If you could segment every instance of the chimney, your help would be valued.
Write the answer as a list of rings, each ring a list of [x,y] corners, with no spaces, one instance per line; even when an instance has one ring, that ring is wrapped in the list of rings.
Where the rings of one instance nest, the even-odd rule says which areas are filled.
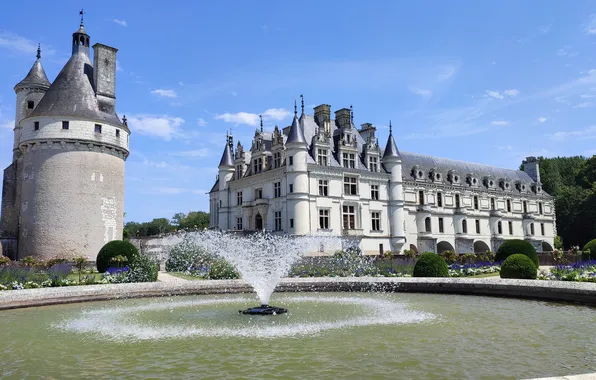
[[[102,111],[111,113],[115,111],[115,107],[116,61],[116,57],[117,49],[101,44],[97,43],[93,45],[94,53],[94,71],[93,76],[96,93],[100,108]]]
[[[522,162],[524,172],[526,172],[535,182],[540,183],[539,160],[535,157],[531,156],[526,158],[527,159]]]
[[[335,117],[336,123],[339,128],[350,128],[351,126],[351,110],[347,108],[343,108],[335,112]]]
[[[327,104],[322,104],[314,108],[315,114],[315,121],[320,128],[324,127],[324,123],[330,121],[330,108],[331,106]]]

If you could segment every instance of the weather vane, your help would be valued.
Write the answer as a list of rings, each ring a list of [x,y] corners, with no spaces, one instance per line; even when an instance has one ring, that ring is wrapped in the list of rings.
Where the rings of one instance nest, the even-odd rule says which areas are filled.
[[[81,17],[81,26],[83,26],[83,21],[84,15],[85,13],[83,9],[81,9],[79,13],[79,14]]]

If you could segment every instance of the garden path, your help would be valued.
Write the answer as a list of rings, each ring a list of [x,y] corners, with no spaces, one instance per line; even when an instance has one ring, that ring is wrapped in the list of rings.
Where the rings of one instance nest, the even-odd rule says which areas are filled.
[[[171,283],[182,282],[187,282],[190,281],[179,277],[173,276],[165,272],[159,270],[158,275],[158,281],[163,282]]]

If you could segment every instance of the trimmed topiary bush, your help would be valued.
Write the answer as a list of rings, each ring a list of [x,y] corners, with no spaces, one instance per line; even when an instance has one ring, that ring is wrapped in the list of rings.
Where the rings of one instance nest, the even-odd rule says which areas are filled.
[[[495,262],[501,262],[505,261],[508,257],[514,254],[523,254],[529,257],[535,265],[537,269],[539,265],[539,261],[537,253],[534,247],[528,242],[524,240],[516,239],[506,240],[499,248],[495,256]]]
[[[537,279],[537,268],[532,260],[527,255],[521,254],[513,254],[506,259],[501,265],[500,272],[500,278],[525,279]]]
[[[217,258],[211,265],[209,271],[209,279],[217,280],[222,279],[236,279],[241,278],[235,267],[228,262],[222,258]]]
[[[129,264],[132,264],[139,256],[137,248],[131,243],[127,241],[116,240],[106,243],[101,249],[96,259],[96,263],[98,272],[103,273],[111,266],[113,266],[111,262],[114,257],[118,256],[122,256],[126,257]]]
[[[434,253],[430,252],[425,252],[421,254],[414,267],[413,273],[413,277],[449,277],[449,272],[448,267],[446,261],[440,256]]]
[[[596,239],[594,239],[585,244],[583,251],[589,251],[590,253],[590,259],[592,260],[596,260]]]
[[[151,258],[145,255],[141,255],[135,259],[131,265],[128,274],[127,282],[153,282],[157,281],[158,275],[159,265]]]

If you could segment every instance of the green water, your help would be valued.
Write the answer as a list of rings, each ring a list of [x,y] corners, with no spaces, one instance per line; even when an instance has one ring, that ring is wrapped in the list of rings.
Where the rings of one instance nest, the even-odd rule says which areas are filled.
[[[2,323],[0,334],[0,374],[2,378],[58,379],[75,378],[183,378],[220,379],[229,378],[372,379],[492,379],[541,377],[596,372],[596,309],[578,306],[519,300],[468,296],[412,294],[324,293],[316,294],[274,294],[272,304],[289,308],[289,314],[269,317],[251,317],[237,314],[238,309],[255,305],[254,299],[246,295],[181,297],[116,301],[35,308],[0,312]]]

